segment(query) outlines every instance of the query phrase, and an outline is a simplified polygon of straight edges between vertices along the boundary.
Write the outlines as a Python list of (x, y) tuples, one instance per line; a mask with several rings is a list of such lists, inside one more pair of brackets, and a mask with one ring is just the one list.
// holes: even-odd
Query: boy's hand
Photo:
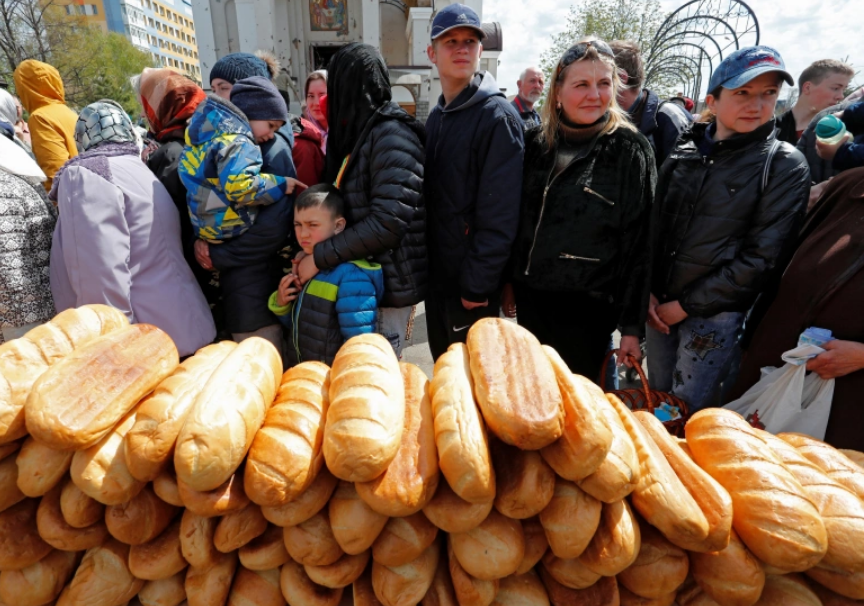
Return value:
[(285, 306), (296, 299), (300, 290), (297, 284), (297, 277), (293, 274), (287, 274), (282, 279), (279, 284), (277, 292), (277, 304), (281, 307)]
[(827, 145), (821, 142), (817, 139), (815, 145), (817, 154), (822, 160), (831, 161), (833, 159), (840, 147), (846, 144), (851, 137), (851, 136), (848, 132), (846, 137), (838, 143), (831, 145)]
[(659, 301), (652, 293), (649, 298), (648, 321), (648, 325), (660, 333), (668, 335), (670, 331), (669, 327), (657, 314), (657, 309), (659, 306)]
[(656, 314), (663, 323), (668, 327), (679, 323), (686, 319), (688, 315), (683, 309), (678, 300), (659, 305), (656, 309)]
[(193, 248), (196, 260), (203, 269), (208, 270), (212, 270), (214, 269), (209, 252), (209, 243), (199, 239), (194, 242)]
[(319, 271), (315, 264), (313, 255), (304, 255), (301, 258), (299, 254), (299, 263), (295, 256), (295, 263), (294, 267), (296, 275), (299, 279), (299, 284), (303, 285), (316, 276)]
[(292, 178), (286, 178), (286, 195), (292, 194), (296, 192), (299, 193), (308, 188), (308, 186), (296, 179)]

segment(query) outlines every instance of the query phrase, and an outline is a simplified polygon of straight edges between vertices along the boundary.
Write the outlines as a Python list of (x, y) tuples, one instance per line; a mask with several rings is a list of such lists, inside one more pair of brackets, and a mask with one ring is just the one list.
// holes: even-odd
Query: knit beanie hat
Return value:
[(269, 79), (259, 76), (255, 76), (237, 81), (231, 90), (230, 101), (240, 109), (246, 115), (249, 120), (278, 120), (288, 123), (289, 119), (288, 112), (285, 102), (275, 85)]
[(264, 60), (250, 53), (239, 52), (227, 55), (215, 63), (211, 69), (210, 76), (210, 82), (218, 78), (227, 81), (233, 85), (239, 80), (253, 76), (258, 76), (269, 79), (270, 75), (267, 65)]

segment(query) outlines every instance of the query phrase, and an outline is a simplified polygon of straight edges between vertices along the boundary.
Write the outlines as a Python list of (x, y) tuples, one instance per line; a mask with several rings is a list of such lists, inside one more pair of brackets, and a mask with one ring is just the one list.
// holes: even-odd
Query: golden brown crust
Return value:
[(620, 602), (621, 606), (671, 606), (675, 603), (676, 591), (666, 595), (654, 598), (648, 598), (637, 595), (630, 591), (619, 582), (619, 586)]
[(688, 553), (673, 544), (649, 524), (641, 520), (639, 526), (641, 542), (639, 553), (632, 565), (617, 575), (618, 583), (637, 595), (645, 598), (662, 599), (670, 594), (675, 594), (687, 577), (689, 569)]
[(246, 569), (240, 566), (235, 575), (228, 598), (226, 606), (248, 606), (252, 604), (256, 606), (285, 606), (285, 600), (281, 592), (280, 583), (280, 569), (274, 569), (263, 571), (254, 571)]
[(59, 483), (70, 467), (73, 455), (73, 451), (60, 451), (38, 442), (33, 437), (28, 437), (24, 442), (18, 454), (16, 461), (18, 468), (17, 485), (21, 492), (30, 497), (38, 497), (42, 496)]
[(638, 523), (626, 500), (622, 500), (617, 503), (609, 504), (604, 504), (600, 523), (595, 534), (590, 543), (580, 557), (580, 561), (587, 567), (595, 572), (604, 576), (614, 576), (632, 565), (639, 553), (641, 544), (641, 536)]
[(758, 602), (758, 606), (822, 606), (822, 603), (800, 575), (789, 575), (768, 575), (762, 594)]
[(802, 434), (788, 433), (782, 433), (777, 436), (794, 446), (807, 458), (821, 468), (835, 481), (845, 486), (864, 500), (864, 470), (848, 457), (833, 447), (823, 442)]
[(62, 484), (60, 496), (60, 510), (65, 521), (74, 528), (86, 528), (102, 520), (105, 514), (105, 506), (81, 491), (69, 477)]
[(26, 498), (26, 496), (19, 488), (17, 484), (18, 474), (18, 468), (16, 462), (15, 457), (8, 457), (0, 461), (0, 512), (5, 510)]
[(506, 517), (496, 511), (492, 511), (486, 519), (477, 527), (464, 533), (450, 534), (453, 551), (463, 569), (470, 575), (482, 580), (495, 580), (513, 574), (522, 562), (525, 550), (524, 534), (520, 522)]
[(39, 606), (50, 603), (57, 598), (77, 567), (81, 557), (80, 553), (54, 550), (38, 562), (20, 570), (8, 570), (0, 573), (0, 602), (18, 606)]
[(294, 500), (281, 506), (274, 507), (262, 506), (262, 512), (268, 521), (282, 527), (294, 526), (307, 520), (323, 509), (337, 486), (338, 480), (324, 466), (309, 488)]
[(371, 553), (368, 549), (360, 554), (354, 555), (345, 554), (332, 564), (325, 566), (304, 566), (306, 573), (313, 582), (319, 585), (330, 588), (343, 588), (353, 583), (363, 572), (366, 568), (370, 558)]
[(213, 565), (219, 558), (220, 554), (213, 543), (213, 539), (218, 522), (216, 518), (200, 516), (187, 509), (182, 513), (180, 529), (180, 544), (183, 557), (193, 568), (205, 569)]
[(83, 558), (72, 580), (57, 602), (57, 606), (76, 606), (83, 603), (89, 606), (111, 606), (125, 603), (137, 594), (145, 582), (133, 576), (127, 565), (129, 546), (110, 538), (100, 546), (89, 549)]
[(525, 540), (525, 552), (522, 561), (517, 569), (516, 574), (523, 574), (538, 564), (549, 549), (549, 544), (545, 534), (545, 530), (540, 522), (538, 517), (535, 516), (521, 521)]
[(519, 575), (511, 575), (501, 580), (499, 590), (492, 605), (509, 606), (549, 606), (550, 602), (544, 585), (535, 571), (531, 570), (529, 572)]
[(139, 545), (155, 538), (167, 527), (179, 512), (179, 508), (173, 506), (159, 499), (149, 486), (145, 487), (138, 495), (123, 505), (107, 507), (105, 515), (106, 525), (110, 534), (122, 542), (131, 545)]
[(583, 565), (579, 558), (567, 559), (563, 559), (559, 558), (550, 551), (545, 554), (542, 560), (542, 566), (555, 581), (568, 588), (573, 589), (586, 589), (596, 583), (602, 576), (594, 572)]
[(405, 606), (418, 604), (426, 594), (433, 581), (438, 565), (440, 554), (440, 546), (436, 543), (429, 547), (415, 560), (404, 565), (396, 567), (388, 567), (373, 561), (372, 568), (372, 583), (375, 594), (379, 601), (385, 606)]
[(575, 558), (581, 555), (590, 542), (600, 523), (602, 508), (601, 502), (585, 492), (574, 483), (557, 477), (555, 487), (554, 495), (550, 503), (539, 515), (539, 520), (543, 527), (551, 550), (556, 556), (566, 559)]
[(484, 503), (474, 504), (464, 500), (455, 493), (444, 478), (442, 478), (433, 498), (423, 509), (423, 514), (436, 526), (442, 530), (449, 533), (465, 532), (478, 526), (489, 514), (493, 507), (493, 500)]
[(447, 548), (448, 566), (455, 594), (460, 606), (489, 606), (498, 592), (499, 580), (482, 580), (471, 576), (462, 567), (455, 555), (452, 548), (452, 538), (447, 536)]
[(158, 536), (149, 542), (131, 547), (129, 555), (129, 566), (131, 571), (136, 577), (147, 580), (158, 580), (168, 578), (184, 570), (188, 564), (183, 555), (181, 537), (181, 515)]
[(230, 513), (220, 518), (214, 536), (214, 544), (218, 551), (226, 553), (239, 549), (264, 532), (267, 528), (268, 524), (261, 511), (260, 507), (255, 504), (251, 504), (239, 511)]
[(440, 558), (438, 566), (432, 584), (426, 594), (420, 602), (421, 606), (459, 606), (450, 576), (447, 563), (444, 558)]
[[(337, 606), (340, 602), (343, 592), (343, 588), (333, 589), (324, 587), (311, 582), (302, 565), (290, 560), (281, 567), (280, 584), (283, 596), (289, 604), (309, 606)], [(370, 603), (355, 600), (356, 606), (363, 606)]]
[(141, 606), (178, 606), (185, 601), (186, 596), (185, 585), (185, 571), (182, 571), (170, 577), (158, 580), (145, 582), (145, 583), (137, 596)]
[(816, 566), (807, 571), (806, 575), (818, 583), (829, 588), (835, 592), (848, 598), (858, 600), (864, 600), (864, 572), (857, 572), (853, 573), (828, 569)]
[(353, 483), (340, 481), (329, 502), (328, 509), (330, 524), (335, 539), (343, 551), (348, 554), (356, 555), (369, 549), (383, 529), (389, 517), (376, 512), (364, 501), (360, 498)]
[(152, 482), (154, 492), (164, 501), (173, 505), (180, 507), (186, 507), (180, 497), (176, 476), (171, 468), (165, 468)]
[(614, 577), (603, 577), (591, 586), (583, 589), (574, 589), (563, 586), (554, 579), (545, 568), (541, 567), (538, 571), (546, 589), (552, 606), (620, 606), (620, 596), (617, 582)]
[(69, 551), (80, 551), (92, 548), (102, 544), (110, 536), (104, 521), (101, 517), (93, 525), (82, 528), (74, 528), (66, 522), (61, 511), (60, 502), (61, 487), (57, 486), (43, 497), (39, 503), (36, 519), (39, 535), (54, 548)]
[(398, 566), (406, 564), (420, 556), (435, 540), (438, 535), (438, 528), (431, 523), (422, 512), (403, 518), (390, 518), (384, 528), (375, 541), (372, 548), (372, 557), (378, 562), (386, 566)]
[(538, 514), (550, 503), (555, 490), (555, 472), (544, 460), (540, 453), (535, 451), (525, 451), (496, 440), (491, 445), (492, 458), (496, 471), (496, 494), (494, 505), (497, 510), (504, 515), (516, 519), (524, 519)]
[(282, 528), (271, 524), (262, 534), (239, 549), (239, 557), (241, 565), (251, 570), (266, 570), (279, 567), (291, 558), (285, 548)]
[(198, 568), (190, 566), (186, 575), (185, 584), (188, 606), (211, 606), (225, 603), (230, 592), (232, 582), (237, 566), (237, 553), (224, 554), (216, 552), (217, 556), (209, 566)]
[(193, 490), (182, 481), (177, 478), (178, 496), (187, 509), (198, 515), (206, 517), (222, 516), (232, 512), (240, 511), (248, 506), (250, 502), (243, 486), (243, 472), (241, 468), (238, 472), (229, 477), (227, 481), (214, 490), (203, 492)]
[(344, 553), (335, 538), (331, 527), (327, 510), (324, 509), (299, 525), (284, 528), (284, 540), (286, 548), (293, 560), (304, 565), (324, 566), (335, 563)]
[(733, 530), (730, 536), (730, 543), (726, 548), (718, 552), (690, 554), (691, 574), (700, 587), (712, 600), (732, 606), (752, 606), (757, 602), (765, 584), (765, 573), (761, 564), (749, 551)]

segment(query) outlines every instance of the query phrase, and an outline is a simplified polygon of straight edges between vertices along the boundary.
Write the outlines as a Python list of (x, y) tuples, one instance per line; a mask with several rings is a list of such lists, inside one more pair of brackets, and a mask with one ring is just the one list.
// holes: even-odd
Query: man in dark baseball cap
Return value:
[(486, 34), (482, 28), (479, 17), (475, 11), (466, 5), (458, 4), (451, 4), (438, 11), (434, 17), (431, 30), (431, 39), (434, 40), (449, 31), (455, 28), (465, 27), (473, 29), (477, 32), (481, 40), (486, 38)]

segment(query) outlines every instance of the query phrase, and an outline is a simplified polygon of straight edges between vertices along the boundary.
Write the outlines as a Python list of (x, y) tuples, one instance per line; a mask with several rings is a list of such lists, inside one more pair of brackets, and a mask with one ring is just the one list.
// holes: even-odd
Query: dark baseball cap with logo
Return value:
[(456, 3), (448, 5), (437, 12), (432, 22), (431, 35), (431, 39), (434, 40), (448, 31), (456, 28), (465, 27), (471, 28), (477, 31), (481, 40), (486, 38), (486, 35), (482, 28), (479, 17), (475, 11), (468, 6)]
[(794, 85), (794, 78), (786, 71), (784, 62), (778, 51), (773, 48), (761, 45), (744, 48), (733, 52), (722, 61), (711, 76), (708, 89), (709, 93), (713, 92), (720, 88), (734, 89), (743, 86), (760, 75), (771, 72), (776, 72), (790, 85)]

